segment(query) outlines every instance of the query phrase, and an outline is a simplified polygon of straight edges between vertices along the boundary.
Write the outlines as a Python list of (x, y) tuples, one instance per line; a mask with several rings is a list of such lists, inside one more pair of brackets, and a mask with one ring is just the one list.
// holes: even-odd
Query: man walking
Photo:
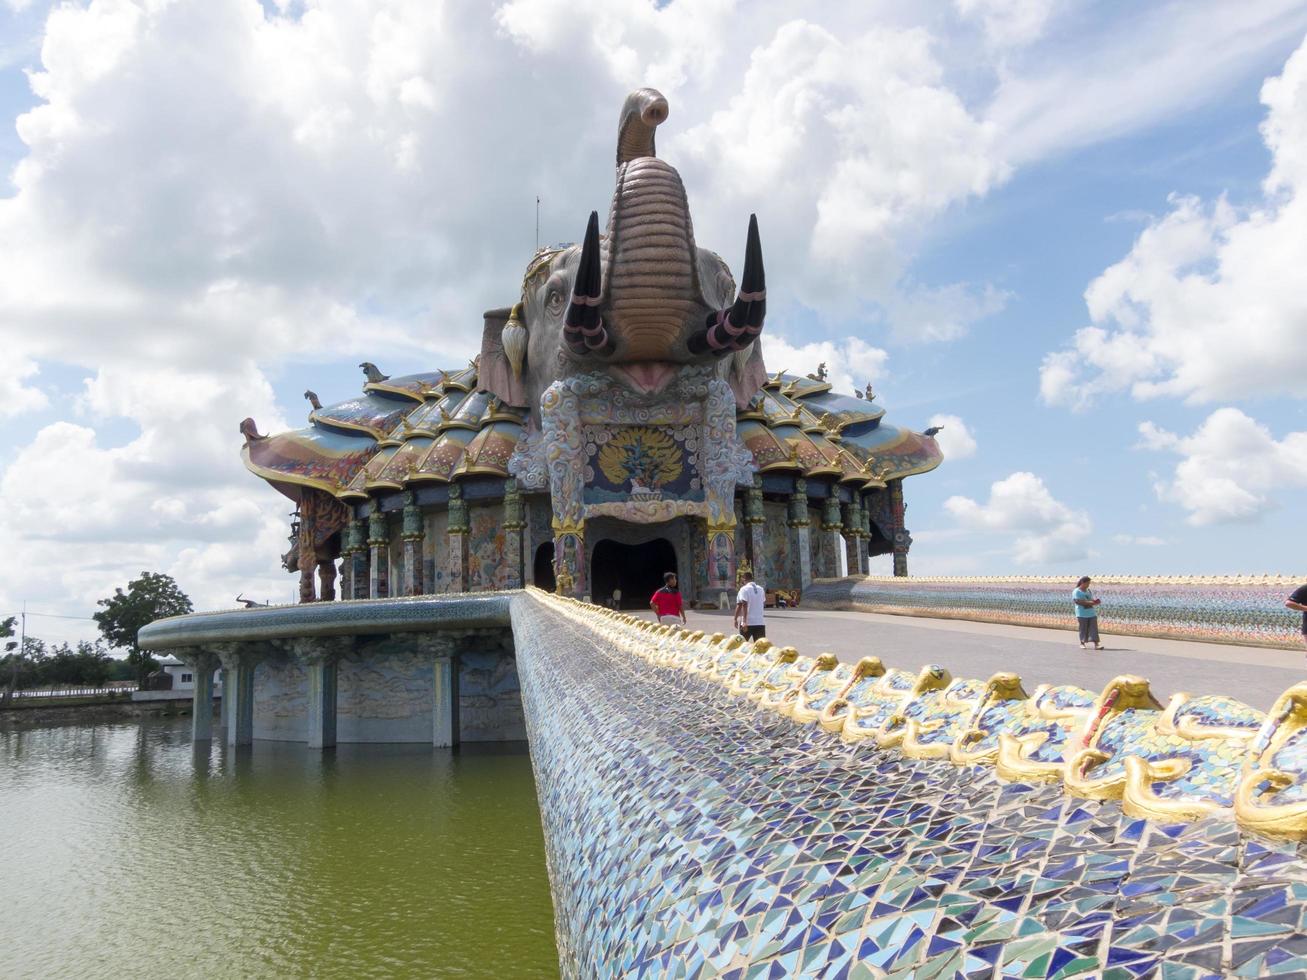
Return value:
[(672, 572), (666, 572), (664, 576), (664, 586), (658, 589), (651, 598), (650, 605), (654, 612), (659, 623), (664, 624), (674, 624), (678, 622), (682, 625), (686, 625), (686, 620), (681, 593), (679, 593), (677, 575)]
[(1302, 585), (1297, 588), (1285, 602), (1286, 608), (1304, 613), (1301, 629), (1301, 634), (1305, 645), (1307, 645), (1307, 585)]
[(734, 617), (734, 625), (746, 639), (753, 640), (764, 638), (766, 632), (764, 622), (765, 592), (754, 580), (752, 572), (745, 570), (742, 574), (744, 582), (738, 593)]
[(1090, 590), (1091, 579), (1087, 575), (1078, 580), (1077, 586), (1072, 595), (1079, 632), (1079, 640), (1082, 650), (1088, 642), (1094, 643), (1094, 649), (1099, 650), (1103, 649), (1099, 638), (1097, 612), (1097, 607), (1101, 604), (1101, 600), (1094, 598)]

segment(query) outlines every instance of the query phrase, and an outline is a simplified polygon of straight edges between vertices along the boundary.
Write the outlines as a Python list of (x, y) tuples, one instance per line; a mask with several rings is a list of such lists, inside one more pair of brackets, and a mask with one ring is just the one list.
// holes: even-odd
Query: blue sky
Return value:
[(687, 183), (697, 238), (738, 269), (748, 213), (758, 211), (772, 294), (764, 353), (771, 368), (808, 371), (827, 359), (841, 386), (873, 380), (889, 422), (919, 429), (942, 420), (946, 464), (907, 483), (913, 571), (921, 574), (1306, 572), (1294, 519), (1307, 501), (1307, 292), (1300, 287), (1307, 235), (1307, 2), (1090, 3), (1086, 0), (985, 0), (803, 5), (729, 0), (515, 0), (503, 3), (257, 3), (251, 0), (181, 0), (168, 4), (8, 0), (0, 9), (0, 218), (0, 334), (11, 357), (0, 383), (0, 545), (26, 575), (0, 584), (0, 611), (20, 604), (74, 616), (143, 568), (168, 570), (205, 606), (244, 593), (289, 600), (292, 581), (276, 570), (287, 506), (239, 467), (237, 422), (251, 414), (265, 431), (301, 424), (306, 386), (330, 402), (357, 392), (362, 358), (393, 374), (464, 363), (478, 345), (481, 309), (511, 303), (532, 244), (537, 193), (544, 241), (573, 240), (611, 194), (613, 122), (624, 93), (646, 83), (664, 90), (672, 108), (657, 145)]

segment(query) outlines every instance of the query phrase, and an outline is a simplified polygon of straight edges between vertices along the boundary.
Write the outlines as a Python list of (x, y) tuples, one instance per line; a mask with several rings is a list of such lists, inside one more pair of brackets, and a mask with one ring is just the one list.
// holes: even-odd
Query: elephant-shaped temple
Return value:
[(943, 457), (933, 436), (888, 426), (872, 393), (836, 394), (822, 369), (807, 377), (767, 372), (759, 342), (766, 313), (765, 275), (758, 221), (750, 215), (739, 286), (723, 259), (695, 242), (686, 191), (676, 170), (655, 155), (655, 130), (669, 115), (666, 99), (650, 88), (629, 95), (619, 121), (616, 184), (605, 233), (592, 212), (581, 243), (540, 249), (528, 263), (513, 305), (485, 312), (481, 354), (465, 368), (391, 378), (365, 361), (363, 395), (323, 408), (312, 391), (309, 427), (265, 437), (250, 418), (242, 423), (244, 463), (298, 505), (286, 567), (299, 573), (301, 601), (335, 598), (336, 559), (342, 560), (344, 598), (363, 598), (513, 588), (529, 584), (643, 607), (666, 571), (676, 571), (688, 600), (715, 604), (748, 565), (768, 590), (797, 598), (814, 578), (867, 572), (869, 557), (892, 552), (895, 574), (906, 575), (910, 536), (904, 524), (903, 478), (938, 467)]

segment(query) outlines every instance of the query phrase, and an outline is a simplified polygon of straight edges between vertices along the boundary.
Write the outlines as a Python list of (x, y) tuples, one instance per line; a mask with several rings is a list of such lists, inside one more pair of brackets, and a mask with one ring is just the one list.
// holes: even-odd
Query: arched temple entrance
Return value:
[(602, 540), (596, 544), (591, 561), (591, 576), (593, 601), (607, 605), (615, 590), (621, 590), (621, 607), (628, 609), (646, 609), (653, 592), (662, 585), (664, 572), (678, 570), (676, 550), (666, 538), (658, 538), (639, 544), (624, 544), (611, 540)]
[(553, 565), (554, 555), (554, 548), (553, 541), (541, 543), (536, 550), (533, 562), (533, 582), (536, 587), (551, 592), (555, 591), (556, 581)]

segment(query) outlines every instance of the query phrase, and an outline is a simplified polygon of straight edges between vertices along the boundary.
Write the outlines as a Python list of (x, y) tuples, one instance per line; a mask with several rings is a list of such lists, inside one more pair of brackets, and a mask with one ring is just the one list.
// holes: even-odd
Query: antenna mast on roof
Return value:
[(536, 199), (535, 243), (535, 250), (539, 252), (539, 222), (540, 198), (537, 194)]

